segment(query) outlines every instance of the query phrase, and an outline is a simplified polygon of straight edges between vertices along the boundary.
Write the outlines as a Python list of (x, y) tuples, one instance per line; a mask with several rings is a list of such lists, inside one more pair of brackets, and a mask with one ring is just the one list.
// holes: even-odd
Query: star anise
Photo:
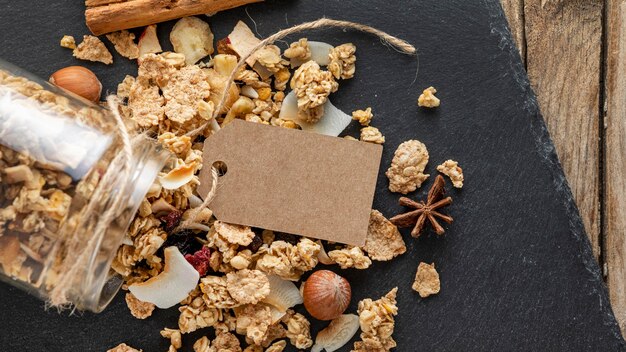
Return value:
[(401, 197), (399, 201), (400, 205), (417, 209), (406, 213), (397, 215), (389, 219), (392, 223), (400, 227), (404, 227), (415, 226), (410, 234), (414, 237), (419, 237), (424, 227), (426, 220), (430, 221), (432, 227), (438, 235), (442, 235), (445, 231), (443, 227), (438, 223), (437, 217), (447, 223), (451, 223), (454, 219), (447, 215), (440, 213), (437, 209), (444, 207), (452, 203), (452, 197), (443, 198), (445, 181), (441, 175), (437, 175), (434, 183), (428, 193), (426, 204), (423, 201), (417, 202), (405, 197)]

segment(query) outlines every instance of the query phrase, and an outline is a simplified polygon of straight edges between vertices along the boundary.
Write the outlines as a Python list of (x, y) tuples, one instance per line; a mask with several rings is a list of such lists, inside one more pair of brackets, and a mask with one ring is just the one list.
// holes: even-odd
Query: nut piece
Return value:
[(429, 159), (429, 155), (425, 145), (417, 140), (410, 140), (400, 144), (395, 152), (391, 165), (386, 174), (390, 181), (389, 188), (390, 192), (397, 192), (405, 194), (415, 191), (430, 175), (423, 172)]
[(115, 50), (121, 55), (125, 57), (130, 59), (134, 59), (138, 58), (139, 54), (139, 50), (137, 44), (134, 43), (135, 35), (127, 30), (123, 30), (116, 32), (107, 34), (106, 36), (109, 41), (114, 44)]
[(438, 91), (433, 87), (431, 86), (424, 90), (422, 94), (419, 96), (418, 101), (418, 106), (422, 107), (433, 108), (440, 106), (440, 99), (438, 99), (434, 94)]
[(458, 166), (458, 162), (452, 160), (448, 160), (441, 164), (442, 165), (437, 166), (437, 170), (445, 175), (449, 176), (455, 188), (462, 188), (464, 179), (463, 172), (462, 168)]
[(101, 62), (108, 65), (113, 63), (113, 57), (104, 44), (101, 40), (94, 36), (89, 35), (85, 35), (82, 42), (73, 50), (73, 56), (79, 59), (84, 60), (97, 62)]
[(351, 288), (349, 282), (344, 278), (329, 270), (320, 270), (313, 273), (303, 284), (303, 295), (304, 305), (307, 311), (315, 318), (321, 320), (331, 320), (340, 316), (347, 308), (351, 299)]
[(191, 16), (180, 19), (174, 26), (170, 34), (170, 40), (173, 46), (175, 52), (185, 54), (185, 65), (192, 65), (201, 59), (214, 52), (213, 43), (214, 36), (208, 24), (197, 17)]
[(382, 134), (376, 127), (369, 126), (362, 129), (361, 130), (360, 140), (364, 142), (368, 142), (378, 144), (382, 144), (385, 142), (385, 138)]
[(371, 107), (369, 107), (365, 110), (357, 110), (352, 112), (352, 119), (358, 121), (363, 126), (369, 126), (370, 123), (373, 117), (373, 115), (371, 111)]
[(378, 210), (372, 210), (371, 212), (365, 246), (363, 248), (368, 254), (371, 259), (381, 261), (387, 261), (406, 252), (406, 246), (396, 225), (393, 224), (387, 219)]
[(102, 85), (95, 74), (90, 70), (81, 66), (70, 66), (54, 72), (49, 79), (50, 83), (82, 97), (90, 101), (96, 102), (100, 100)]
[(73, 36), (65, 35), (64, 35), (60, 41), (60, 46), (65, 48), (74, 49), (76, 48), (76, 45), (75, 40)]
[(428, 264), (421, 261), (416, 272), (415, 280), (411, 288), (419, 293), (420, 297), (425, 298), (431, 295), (439, 293), (440, 289), (440, 284), (439, 275), (436, 270), (434, 264)]

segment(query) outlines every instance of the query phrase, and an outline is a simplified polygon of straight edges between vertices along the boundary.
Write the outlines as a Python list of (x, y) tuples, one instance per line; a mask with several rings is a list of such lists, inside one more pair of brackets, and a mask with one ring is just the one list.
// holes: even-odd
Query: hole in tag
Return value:
[(212, 165), (213, 167), (217, 169), (219, 178), (220, 177), (226, 175), (228, 169), (226, 164), (222, 161), (215, 161)]

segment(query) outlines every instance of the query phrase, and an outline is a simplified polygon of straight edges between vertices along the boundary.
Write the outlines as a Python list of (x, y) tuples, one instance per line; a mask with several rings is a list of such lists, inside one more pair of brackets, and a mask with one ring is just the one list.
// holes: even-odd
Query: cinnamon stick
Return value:
[(252, 3), (259, 2), (264, 0), (129, 0), (121, 2), (117, 0), (86, 0), (88, 6), (85, 12), (86, 22), (88, 27), (95, 36), (124, 29), (134, 28), (193, 15), (213, 13)]

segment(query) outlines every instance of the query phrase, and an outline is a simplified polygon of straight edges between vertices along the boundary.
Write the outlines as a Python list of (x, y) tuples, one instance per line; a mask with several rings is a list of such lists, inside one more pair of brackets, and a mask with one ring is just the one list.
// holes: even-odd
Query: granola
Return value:
[(398, 309), (396, 305), (396, 299), (397, 287), (378, 300), (374, 301), (369, 298), (360, 301), (358, 305), (358, 310), (360, 327), (362, 332), (360, 336), (362, 341), (355, 342), (353, 352), (389, 351), (397, 345), (392, 336), (395, 324), (394, 316), (397, 315)]
[(364, 110), (357, 110), (352, 112), (352, 116), (353, 120), (359, 121), (359, 123), (363, 126), (369, 126), (373, 117), (373, 115), (371, 111), (371, 107), (369, 107)]
[(327, 100), (329, 95), (338, 90), (338, 84), (334, 79), (330, 72), (321, 70), (320, 66), (315, 61), (308, 61), (302, 65), (295, 71), (291, 80), (291, 87), (295, 93), (298, 99), (298, 106), (299, 114), (308, 122), (315, 123), (320, 119), (323, 112), (322, 106)]
[(236, 244), (246, 246), (250, 244), (255, 236), (254, 232), (252, 232), (250, 227), (246, 226), (230, 224), (222, 222), (218, 220), (213, 225), (217, 234), (227, 242), (231, 244)]
[(135, 297), (132, 293), (128, 292), (125, 296), (126, 303), (131, 313), (135, 318), (140, 319), (145, 319), (151, 316), (155, 308), (155, 305), (151, 303), (141, 301)]
[(303, 62), (308, 61), (311, 57), (311, 51), (308, 42), (307, 38), (302, 38), (295, 42), (291, 43), (289, 48), (284, 51), (284, 56), (289, 59), (296, 59)]
[(365, 246), (363, 248), (371, 259), (379, 261), (387, 261), (406, 252), (406, 246), (397, 227), (384, 217), (383, 214), (376, 210), (371, 211)]
[(429, 155), (425, 145), (417, 140), (409, 140), (400, 144), (395, 152), (391, 165), (385, 174), (389, 179), (389, 190), (392, 192), (397, 192), (405, 194), (415, 191), (430, 175), (423, 173), (428, 162)]
[(73, 36), (65, 35), (64, 35), (60, 41), (60, 46), (65, 48), (72, 49), (72, 50), (76, 48), (75, 38)]
[(227, 279), (227, 289), (231, 296), (240, 304), (255, 304), (262, 300), (269, 294), (270, 290), (269, 280), (263, 272), (256, 270), (243, 269), (235, 272), (231, 272), (226, 275)]
[(122, 343), (117, 346), (106, 351), (109, 352), (142, 352), (142, 350), (138, 350), (129, 346), (124, 343)]
[(342, 249), (330, 251), (327, 255), (343, 269), (351, 268), (362, 269), (367, 269), (371, 264), (371, 260), (363, 252), (359, 247), (350, 247)]
[(202, 297), (208, 307), (223, 308), (232, 308), (240, 305), (231, 295), (228, 289), (228, 285), (226, 277), (211, 276), (207, 276), (201, 279), (200, 287), (203, 293)]
[(289, 311), (287, 316), (286, 323), (287, 327), (286, 336), (290, 341), (290, 343), (299, 349), (305, 349), (310, 347), (313, 345), (313, 341), (311, 337), (310, 328), (310, 322), (302, 314)]
[(134, 42), (135, 36), (134, 34), (126, 30), (115, 32), (107, 34), (106, 37), (113, 44), (116, 51), (121, 55), (127, 58), (132, 59), (137, 59), (139, 55), (139, 50), (137, 44)]
[(421, 261), (416, 272), (415, 280), (412, 286), (412, 289), (419, 293), (420, 297), (423, 298), (439, 293), (440, 289), (440, 284), (439, 275), (436, 270), (434, 264), (428, 264)]
[(361, 129), (360, 140), (364, 142), (368, 142), (378, 144), (384, 144), (385, 140), (385, 138), (382, 134), (377, 128), (370, 126)]
[(235, 309), (237, 319), (236, 324), (237, 333), (245, 334), (248, 338), (252, 340), (254, 344), (261, 345), (265, 337), (271, 324), (271, 311), (269, 307), (264, 305), (248, 304), (246, 305)]
[(170, 339), (171, 348), (175, 349), (176, 350), (181, 348), (182, 346), (182, 340), (181, 331), (177, 329), (173, 329), (165, 328), (160, 333), (162, 337)]
[(184, 305), (178, 308), (180, 313), (178, 322), (180, 333), (189, 333), (205, 327), (216, 326), (223, 317), (223, 313), (220, 309), (213, 307), (208, 307), (203, 297), (195, 297), (188, 305)]
[(356, 59), (355, 55), (356, 47), (353, 43), (345, 43), (332, 49), (329, 54), (330, 62), (328, 65), (328, 69), (336, 79), (348, 79), (353, 77), (355, 72), (355, 65)]
[(425, 89), (418, 99), (418, 106), (423, 107), (430, 108), (434, 108), (440, 106), (440, 99), (433, 95), (438, 91), (433, 87), (432, 86)]
[(448, 160), (441, 164), (437, 166), (437, 170), (445, 175), (449, 176), (455, 188), (462, 188), (464, 179), (463, 172), (462, 168), (458, 166), (458, 162), (452, 160)]
[(297, 281), (303, 273), (312, 270), (318, 263), (317, 255), (321, 249), (320, 245), (306, 238), (302, 238), (295, 246), (284, 241), (275, 241), (266, 249), (264, 249), (256, 264), (256, 268), (269, 274), (274, 274), (284, 279), (288, 280)]
[(82, 42), (73, 50), (73, 56), (79, 59), (84, 60), (97, 62), (101, 62), (108, 65), (113, 63), (113, 58), (111, 54), (106, 47), (102, 41), (95, 36), (85, 35)]

